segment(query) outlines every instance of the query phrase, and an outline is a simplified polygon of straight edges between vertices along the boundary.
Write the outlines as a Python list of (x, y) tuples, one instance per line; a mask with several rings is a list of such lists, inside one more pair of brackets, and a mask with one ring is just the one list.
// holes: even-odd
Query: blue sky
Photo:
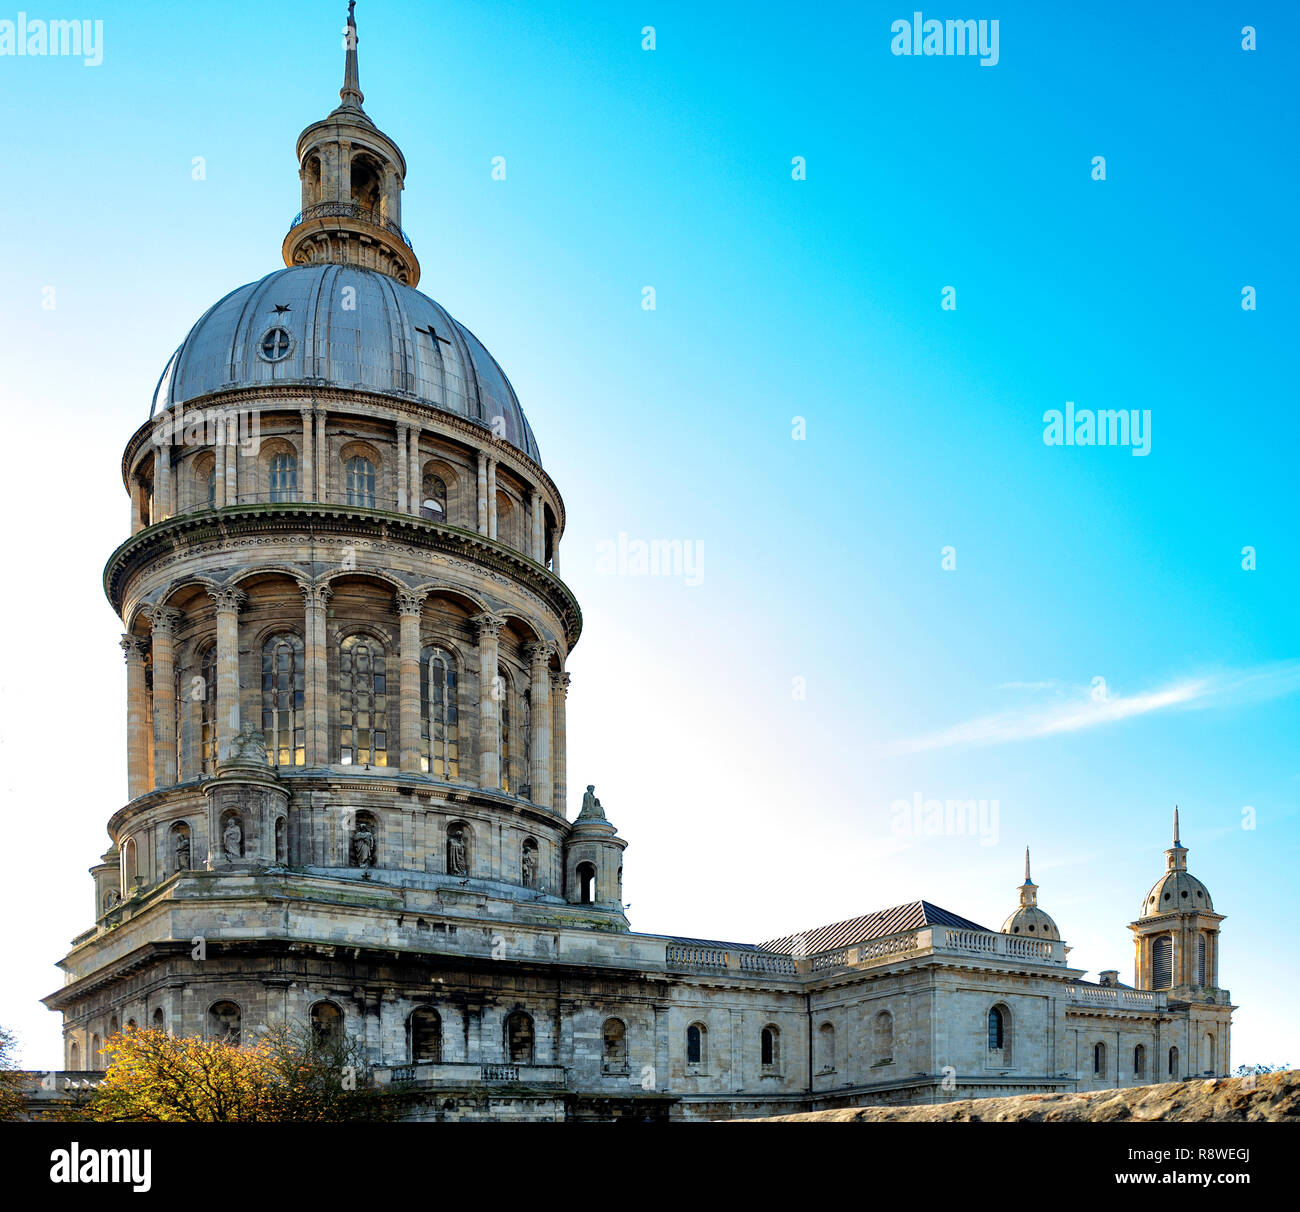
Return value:
[[(890, 26), (914, 5), (623, 4), (361, 3), (357, 10), (365, 108), (408, 157), (403, 220), (424, 266), (421, 286), (478, 334), (509, 372), (570, 511), (562, 568), (585, 610), (585, 634), (570, 660), (569, 771), (574, 794), (591, 781), (630, 844), (625, 889), (635, 929), (757, 941), (922, 896), (995, 928), (1016, 903), (1023, 845), (1079, 968), (1133, 971), (1128, 923), (1162, 868), (1172, 805), (1180, 803), (1190, 864), (1225, 914), (1221, 977), (1238, 1004), (1233, 1061), (1297, 1061), (1294, 897), (1300, 802), (1300, 580), (1296, 504), (1296, 10), (1288, 4), (1158, 6), (998, 4), (1000, 60), (892, 55)], [(0, 56), (6, 151), (3, 414), (22, 457), (10, 465), (10, 570), (42, 569), (42, 593), (3, 595), (7, 635), (23, 637), (0, 680), (0, 770), (12, 824), (3, 891), (9, 968), (0, 1020), (20, 1029), (29, 1065), (57, 1063), (57, 1020), (35, 1002), (59, 983), (52, 961), (91, 920), (90, 867), (125, 791), (123, 663), (98, 573), (128, 522), (118, 463), (168, 355), (211, 301), (273, 269), (299, 198), (293, 140), (337, 102), (344, 4), (102, 5), (103, 64)], [(1066, 405), (1150, 412), (1151, 449), (1045, 446), (1043, 415)], [(998, 801), (997, 830), (980, 836), (895, 836), (891, 804), (922, 798)], [(608, 575), (598, 554), (620, 535), (696, 543), (701, 578)], [(59, 744), (55, 720), (80, 720), (80, 740)], [(1258, 27), (1258, 50), (1240, 49), (1246, 20)], [(38, 526), (28, 502), (56, 495)], [(925, 16), (982, 16), (956, 5)]]

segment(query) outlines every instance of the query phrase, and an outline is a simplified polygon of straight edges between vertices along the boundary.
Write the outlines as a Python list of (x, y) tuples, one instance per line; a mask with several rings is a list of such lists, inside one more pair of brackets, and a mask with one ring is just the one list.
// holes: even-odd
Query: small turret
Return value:
[(1030, 862), (1029, 847), (1025, 849), (1025, 879), (1019, 890), (1020, 905), (1006, 920), (1001, 927), (1001, 933), (1057, 940), (1061, 937), (1054, 920), (1037, 906), (1037, 887), (1032, 881), (1030, 874)]

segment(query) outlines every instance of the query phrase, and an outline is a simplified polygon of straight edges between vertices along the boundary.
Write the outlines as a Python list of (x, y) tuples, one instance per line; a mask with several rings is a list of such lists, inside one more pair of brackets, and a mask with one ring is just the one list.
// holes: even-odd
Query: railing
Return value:
[(516, 1063), (429, 1062), (396, 1066), (380, 1066), (375, 1068), (375, 1080), (378, 1085), (405, 1084), (455, 1086), (486, 1084), (565, 1085), (566, 1070), (561, 1065), (532, 1065)]
[(797, 974), (797, 961), (791, 956), (758, 952), (738, 951), (739, 968), (744, 971), (776, 975), (787, 975), (792, 976)]
[(400, 238), (408, 248), (413, 248), (410, 240), (400, 226), (384, 218), (372, 209), (348, 202), (325, 202), (308, 207), (295, 216), (290, 226), (290, 231), (307, 221), (323, 218), (344, 218), (353, 219), (383, 229)]
[(725, 949), (686, 944), (670, 944), (666, 948), (665, 962), (670, 965), (691, 968), (701, 968), (724, 969), (728, 968), (727, 957), (728, 953)]
[(876, 959), (891, 958), (899, 954), (917, 950), (919, 943), (917, 931), (903, 933), (872, 941), (861, 945), (856, 949), (858, 953), (857, 962), (862, 963)]
[(1140, 990), (1105, 986), (1080, 985), (1071, 988), (1070, 999), (1073, 1004), (1144, 1010), (1162, 1010), (1166, 1008), (1167, 994), (1163, 991)]

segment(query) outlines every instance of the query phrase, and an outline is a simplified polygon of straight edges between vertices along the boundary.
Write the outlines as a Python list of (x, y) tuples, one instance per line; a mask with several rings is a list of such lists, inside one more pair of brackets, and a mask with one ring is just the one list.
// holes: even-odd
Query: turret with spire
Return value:
[(321, 263), (347, 264), (380, 271), (414, 288), (420, 279), (420, 265), (401, 226), (401, 198), (407, 167), (399, 147), (365, 114), (359, 76), (358, 39), (354, 10), (355, 0), (350, 0), (344, 33), (345, 64), (339, 104), (328, 116), (304, 129), (297, 142), (302, 208), (284, 239), (282, 253), (287, 266)]
[(1019, 908), (1008, 917), (1001, 928), (1002, 933), (1057, 940), (1061, 939), (1060, 933), (1053, 919), (1037, 906), (1037, 887), (1031, 879), (1029, 846), (1025, 848), (1024, 882), (1019, 889)]

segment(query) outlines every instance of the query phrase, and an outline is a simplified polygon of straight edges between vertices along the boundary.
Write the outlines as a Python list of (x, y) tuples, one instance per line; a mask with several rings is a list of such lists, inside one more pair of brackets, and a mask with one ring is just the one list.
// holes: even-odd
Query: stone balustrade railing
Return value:
[(485, 1063), (439, 1062), (393, 1066), (379, 1066), (374, 1069), (375, 1082), (380, 1086), (405, 1084), (455, 1086), (488, 1084), (565, 1085), (566, 1072), (563, 1066), (514, 1063)]
[(1167, 1006), (1167, 994), (1163, 991), (1154, 991), (1106, 986), (1076, 985), (1071, 988), (1070, 999), (1072, 1004), (1125, 1009), (1148, 1010), (1165, 1010)]

